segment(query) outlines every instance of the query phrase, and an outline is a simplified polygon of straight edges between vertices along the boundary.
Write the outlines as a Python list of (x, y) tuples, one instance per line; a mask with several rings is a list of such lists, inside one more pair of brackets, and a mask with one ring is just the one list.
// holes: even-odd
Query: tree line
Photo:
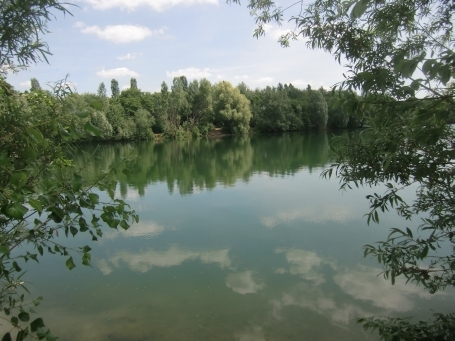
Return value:
[[(251, 131), (264, 132), (277, 132), (332, 128), (354, 128), (361, 127), (363, 122), (345, 111), (343, 107), (334, 105), (341, 97), (353, 94), (333, 93), (322, 88), (314, 91), (309, 84), (306, 89), (300, 89), (290, 84), (279, 84), (275, 87), (268, 86), (263, 89), (252, 89), (242, 82), (236, 87), (225, 81), (213, 84), (207, 79), (188, 81), (185, 76), (174, 77), (170, 89), (166, 82), (162, 82), (160, 92), (144, 92), (139, 89), (136, 78), (130, 78), (130, 88), (120, 91), (117, 79), (111, 79), (111, 96), (108, 96), (106, 85), (101, 82), (96, 93), (77, 94), (65, 81), (66, 90), (63, 97), (64, 104), (73, 110), (87, 113), (87, 117), (77, 120), (76, 127), (89, 122), (95, 127), (99, 128), (103, 135), (96, 139), (111, 140), (145, 140), (154, 138), (155, 133), (173, 138), (187, 136), (206, 136), (216, 127), (229, 134), (243, 134)], [(32, 78), (30, 91), (23, 94), (28, 100), (46, 102), (56, 96), (49, 91), (43, 91), (37, 79)]]

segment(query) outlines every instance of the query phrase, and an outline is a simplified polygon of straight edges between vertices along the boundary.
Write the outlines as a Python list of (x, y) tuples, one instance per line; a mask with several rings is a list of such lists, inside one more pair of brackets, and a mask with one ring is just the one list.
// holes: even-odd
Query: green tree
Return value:
[(132, 118), (137, 111), (138, 110), (142, 108), (141, 97), (141, 93), (138, 89), (128, 88), (130, 89), (123, 90), (119, 96), (118, 97), (119, 103), (121, 104), (125, 111), (126, 115), (131, 116)]
[(213, 88), (213, 95), (215, 118), (215, 122), (231, 132), (237, 134), (247, 133), (249, 130), (249, 124), (251, 117), (250, 103), (246, 97), (240, 93), (239, 89), (235, 88), (228, 82), (223, 82), (216, 84)]
[(290, 120), (289, 118), (293, 113), (290, 100), (284, 90), (284, 86), (281, 86), (281, 91), (276, 88), (267, 87), (261, 91), (261, 102), (260, 106), (261, 110), (259, 112), (256, 125), (259, 130), (267, 132), (280, 131), (288, 131), (290, 128)]
[(38, 80), (35, 78), (31, 78), (31, 86), (30, 90), (32, 91), (36, 91), (41, 90), (41, 87)]
[(0, 56), (1, 73), (5, 74), (8, 70), (17, 71), (18, 69), (25, 68), (31, 63), (36, 63), (43, 60), (47, 61), (47, 57), (50, 53), (47, 43), (41, 41), (41, 35), (47, 33), (47, 22), (59, 12), (63, 14), (71, 14), (65, 6), (66, 5), (54, 0), (27, 0), (21, 1), (5, 0), (0, 3), (0, 47), (1, 51)]
[(185, 82), (186, 78), (178, 77), (173, 78), (173, 85), (172, 85), (167, 107), (167, 120), (166, 124), (165, 129), (166, 134), (172, 137), (176, 137), (180, 134), (181, 120), (183, 118), (187, 118), (189, 113), (188, 95), (185, 89)]
[(113, 129), (112, 134), (112, 138), (118, 140), (127, 139), (125, 133), (122, 128), (124, 125), (124, 120), (126, 119), (125, 115), (125, 111), (121, 105), (117, 100), (111, 100), (108, 107), (106, 111), (106, 117)]
[(100, 82), (97, 92), (97, 94), (100, 99), (105, 99), (107, 96), (107, 91), (104, 82), (102, 82), (101, 84)]
[[(296, 30), (288, 33), (279, 40), (288, 47), (290, 39), (304, 37), (309, 48), (321, 48), (331, 53), (348, 68), (345, 80), (337, 87), (351, 91), (360, 91), (362, 96), (349, 96), (341, 103), (347, 111), (368, 125), (367, 133), (348, 139), (338, 139), (335, 144), (337, 162), (324, 175), (338, 174), (343, 187), (385, 185), (386, 191), (381, 194), (375, 193), (369, 196), (371, 210), (368, 214), (368, 221), (378, 222), (381, 212), (393, 209), (406, 220), (419, 214), (423, 217), (419, 231), (412, 231), (404, 222), (402, 227), (394, 228), (386, 241), (365, 246), (365, 255), (375, 256), (384, 268), (384, 276), (394, 283), (398, 276), (403, 276), (409, 281), (421, 285), (432, 293), (455, 284), (455, 252), (441, 246), (454, 244), (455, 208), (455, 137), (454, 129), (445, 123), (455, 109), (454, 90), (450, 83), (454, 70), (453, 1), (420, 0), (388, 1), (365, 0), (345, 2), (334, 0), (317, 0), (292, 18), (296, 24)], [(408, 319), (389, 318), (385, 319), (373, 317), (361, 320), (365, 328), (378, 331), (382, 340), (454, 340), (455, 314), (435, 314), (431, 321), (415, 323)], [(264, 34), (264, 25), (271, 21), (281, 21), (284, 12), (273, 3), (251, 0), (249, 4), (251, 12), (256, 15), (258, 26), (255, 32), (256, 37)], [(417, 188), (414, 200), (407, 202), (400, 196), (400, 191), (411, 186)]]
[(327, 103), (323, 95), (320, 91), (308, 90), (308, 97), (307, 110), (309, 117), (311, 126), (321, 129), (326, 127), (328, 119), (328, 108)]
[(169, 90), (167, 84), (163, 81), (161, 85), (161, 90), (157, 97), (156, 104), (153, 111), (154, 112), (156, 132), (164, 132), (167, 124), (168, 118), (169, 96)]
[(137, 81), (135, 78), (131, 78), (130, 81), (130, 89), (134, 90), (138, 90)]
[(213, 121), (212, 85), (207, 79), (203, 79), (199, 82), (196, 80), (192, 81), (188, 86), (188, 99), (190, 107), (188, 121), (189, 126), (193, 129), (197, 127), (205, 136), (208, 132), (209, 126)]
[(120, 95), (120, 91), (118, 81), (114, 79), (112, 79), (111, 82), (111, 91), (112, 95), (111, 96), (112, 98), (116, 98)]
[(152, 128), (151, 128), (153, 124), (153, 118), (150, 113), (146, 110), (142, 108), (137, 110), (133, 117), (134, 121), (136, 125), (136, 138), (141, 139), (152, 139), (154, 135), (153, 134)]

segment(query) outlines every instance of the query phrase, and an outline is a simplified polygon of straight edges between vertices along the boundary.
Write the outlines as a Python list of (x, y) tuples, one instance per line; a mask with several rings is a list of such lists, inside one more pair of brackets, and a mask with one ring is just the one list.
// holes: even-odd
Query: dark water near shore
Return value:
[(399, 282), (393, 287), (377, 274), (381, 271), (375, 262), (363, 258), (362, 245), (386, 238), (390, 226), (403, 226), (404, 222), (392, 214), (382, 217), (381, 225), (367, 225), (363, 216), (369, 209), (365, 197), (372, 189), (359, 189), (340, 193), (338, 179), (324, 180), (319, 174), (329, 162), (329, 136), (324, 132), (244, 137), (228, 137), (217, 140), (175, 141), (160, 143), (144, 142), (82, 147), (74, 159), (76, 164), (88, 163), (84, 172), (97, 173), (132, 152), (140, 156), (129, 175), (119, 174), (118, 193), (140, 214), (140, 223), (123, 232), (105, 228), (103, 237), (94, 244), (85, 237), (67, 240), (66, 245), (91, 245), (93, 268), (78, 266), (69, 273), (60, 257), (45, 257), (27, 273), (33, 293), (45, 297), (39, 311), (53, 332), (64, 340), (235, 340), (244, 341), (319, 340), (377, 340), (375, 336), (365, 333), (355, 321), (360, 316), (383, 315), (429, 317), (433, 311), (449, 312), (454, 304), (453, 291), (432, 295), (417, 287)]

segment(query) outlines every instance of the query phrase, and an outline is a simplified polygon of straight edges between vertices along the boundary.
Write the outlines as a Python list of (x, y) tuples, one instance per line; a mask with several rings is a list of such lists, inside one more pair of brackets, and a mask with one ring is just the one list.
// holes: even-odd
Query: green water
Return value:
[(400, 281), (393, 287), (376, 275), (381, 271), (373, 261), (363, 259), (362, 245), (380, 240), (388, 234), (388, 227), (404, 223), (393, 215), (382, 217), (382, 225), (367, 226), (363, 215), (369, 208), (364, 196), (372, 190), (360, 189), (343, 193), (338, 191), (338, 181), (320, 179), (320, 172), (329, 162), (329, 138), (325, 132), (304, 134), (258, 135), (252, 137), (156, 143), (147, 142), (81, 147), (75, 158), (76, 165), (86, 164), (85, 173), (98, 173), (132, 151), (140, 156), (130, 175), (119, 174), (118, 195), (126, 199), (140, 215), (140, 223), (123, 233), (105, 227), (104, 237), (94, 244), (84, 237), (65, 241), (70, 245), (91, 244), (93, 268), (78, 266), (70, 272), (65, 268), (64, 259), (55, 256), (42, 258), (39, 265), (30, 268), (27, 276), (33, 293), (45, 297), (39, 311), (52, 331), (64, 340), (235, 340), (243, 341), (316, 340), (377, 340), (376, 336), (365, 333), (355, 321), (359, 316), (383, 315), (429, 317), (432, 309), (446, 313), (454, 306), (453, 291), (432, 295), (412, 285), (405, 285)]

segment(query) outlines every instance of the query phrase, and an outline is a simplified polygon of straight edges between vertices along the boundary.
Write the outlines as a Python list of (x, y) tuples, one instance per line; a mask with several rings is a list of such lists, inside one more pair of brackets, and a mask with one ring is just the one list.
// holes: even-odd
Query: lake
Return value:
[[(229, 340), (252, 341), (309, 340), (378, 340), (377, 336), (364, 332), (355, 319), (364, 316), (415, 316), (426, 320), (434, 311), (451, 312), (454, 302), (453, 290), (431, 295), (419, 287), (399, 281), (393, 286), (377, 274), (382, 272), (375, 261), (363, 258), (362, 246), (385, 238), (392, 226), (404, 226), (404, 221), (393, 214), (381, 216), (381, 225), (367, 225), (364, 215), (369, 209), (365, 196), (375, 190), (362, 188), (340, 193), (338, 179), (325, 180), (320, 177), (321, 171), (330, 164), (329, 142), (330, 132), (255, 135), (251, 137), (228, 137), (208, 140), (124, 143), (81, 146), (74, 159), (77, 165), (84, 165), (86, 174), (97, 173), (130, 153), (139, 155), (130, 175), (119, 174), (117, 193), (137, 211), (141, 220), (127, 231), (116, 231), (104, 226), (104, 236), (97, 242), (91, 242), (87, 235), (63, 240), (66, 245), (81, 246), (88, 244), (92, 247), (92, 267), (81, 266), (78, 258), (76, 268), (70, 271), (65, 267), (65, 259), (57, 256), (44, 256), (38, 264), (29, 265), (26, 277), (33, 295), (45, 297), (37, 309), (51, 330), (63, 340), (132, 340)], [(414, 229), (420, 224), (417, 219), (409, 226)]]

